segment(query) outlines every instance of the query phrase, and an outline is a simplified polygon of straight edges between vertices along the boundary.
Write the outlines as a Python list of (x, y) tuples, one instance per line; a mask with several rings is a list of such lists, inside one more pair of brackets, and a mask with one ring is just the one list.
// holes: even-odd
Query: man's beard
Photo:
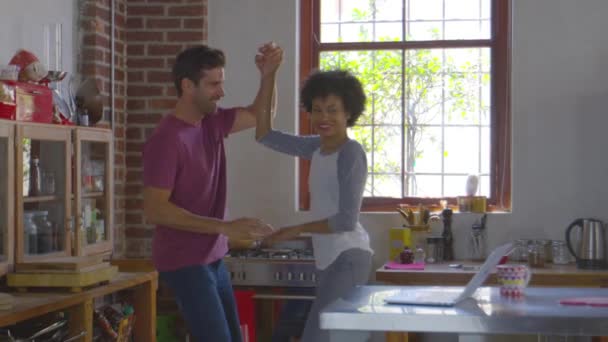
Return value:
[(202, 114), (206, 115), (215, 113), (217, 109), (217, 105), (214, 101), (208, 100), (206, 101), (199, 101), (198, 106)]

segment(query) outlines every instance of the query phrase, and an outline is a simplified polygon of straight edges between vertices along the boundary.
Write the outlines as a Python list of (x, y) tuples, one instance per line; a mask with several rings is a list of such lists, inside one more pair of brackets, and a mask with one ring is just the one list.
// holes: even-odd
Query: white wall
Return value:
[[(488, 219), (490, 246), (519, 237), (561, 238), (566, 227), (575, 218), (589, 215), (608, 220), (607, 200), (608, 196), (608, 156), (604, 131), (608, 124), (608, 116), (604, 108), (608, 95), (608, 22), (604, 17), (608, 10), (607, 0), (513, 0), (513, 25), (512, 105), (513, 113), (513, 212), (508, 214), (491, 214)], [(257, 90), (258, 78), (253, 62), (256, 45), (273, 39), (285, 48), (285, 61), (279, 76), (279, 112), (275, 127), (292, 132), (296, 130), (297, 58), (297, 2), (289, 0), (211, 0), (209, 6), (210, 19), (209, 32), (210, 44), (225, 50), (228, 58), (225, 105), (249, 103)], [(253, 142), (253, 132), (247, 132), (229, 139), (229, 204), (232, 216), (251, 215), (261, 217), (278, 226), (304, 220), (303, 214), (296, 212), (296, 163), (293, 159), (265, 150)], [(387, 258), (387, 228), (403, 223), (397, 214), (363, 214), (361, 220), (370, 233), (376, 254), (375, 266), (379, 267)], [(466, 257), (465, 234), (476, 216), (469, 214), (457, 214), (455, 218), (456, 256)]]
[[(75, 46), (74, 41), (76, 0), (54, 0), (50, 1), (32, 0), (2, 0), (0, 7), (0, 52), (0, 65), (7, 64), (18, 49), (25, 49), (32, 52), (51, 70), (59, 70), (73, 72), (75, 68)], [(59, 59), (55, 53), (57, 41), (61, 43)]]

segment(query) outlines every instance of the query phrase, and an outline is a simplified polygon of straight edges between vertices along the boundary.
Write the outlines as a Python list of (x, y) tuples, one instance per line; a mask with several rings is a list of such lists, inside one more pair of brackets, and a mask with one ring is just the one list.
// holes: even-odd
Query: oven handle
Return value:
[(278, 295), (270, 294), (255, 294), (254, 296), (253, 294), (253, 299), (264, 300), (307, 300), (314, 301), (316, 297), (315, 296), (299, 295), (292, 295), (276, 294)]

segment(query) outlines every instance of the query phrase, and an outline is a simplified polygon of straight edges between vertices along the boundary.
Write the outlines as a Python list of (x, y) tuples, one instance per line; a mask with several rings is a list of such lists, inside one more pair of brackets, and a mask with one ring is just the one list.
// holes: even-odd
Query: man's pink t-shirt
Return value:
[[(226, 163), (224, 141), (231, 129), (235, 120), (236, 109), (218, 109), (216, 113), (205, 116), (199, 125), (193, 125), (176, 118), (172, 113), (163, 118), (145, 144), (143, 154), (143, 178), (144, 186), (171, 190), (170, 201), (177, 206), (197, 215), (213, 218), (224, 219), (226, 208)], [(223, 257), (228, 249), (226, 236), (218, 234), (200, 234), (172, 228), (168, 226), (158, 225), (155, 229), (152, 246), (152, 260), (158, 271), (169, 271), (192, 265), (209, 264)]]

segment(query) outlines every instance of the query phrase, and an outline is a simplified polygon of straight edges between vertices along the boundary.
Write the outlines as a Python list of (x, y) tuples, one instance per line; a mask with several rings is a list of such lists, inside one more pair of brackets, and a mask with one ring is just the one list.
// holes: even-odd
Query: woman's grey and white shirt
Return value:
[(366, 155), (361, 145), (355, 140), (349, 140), (341, 146), (339, 150), (330, 154), (320, 153), (320, 136), (297, 136), (273, 130), (264, 136), (260, 141), (263, 145), (280, 152), (306, 159), (311, 160), (311, 166), (309, 178), (309, 188), (311, 196), (311, 214), (314, 220), (327, 219), (333, 234), (313, 234), (312, 238), (316, 265), (320, 269), (325, 269), (344, 251), (355, 248), (366, 250), (372, 252), (368, 234), (359, 222), (359, 215), (367, 174), (367, 162)]

